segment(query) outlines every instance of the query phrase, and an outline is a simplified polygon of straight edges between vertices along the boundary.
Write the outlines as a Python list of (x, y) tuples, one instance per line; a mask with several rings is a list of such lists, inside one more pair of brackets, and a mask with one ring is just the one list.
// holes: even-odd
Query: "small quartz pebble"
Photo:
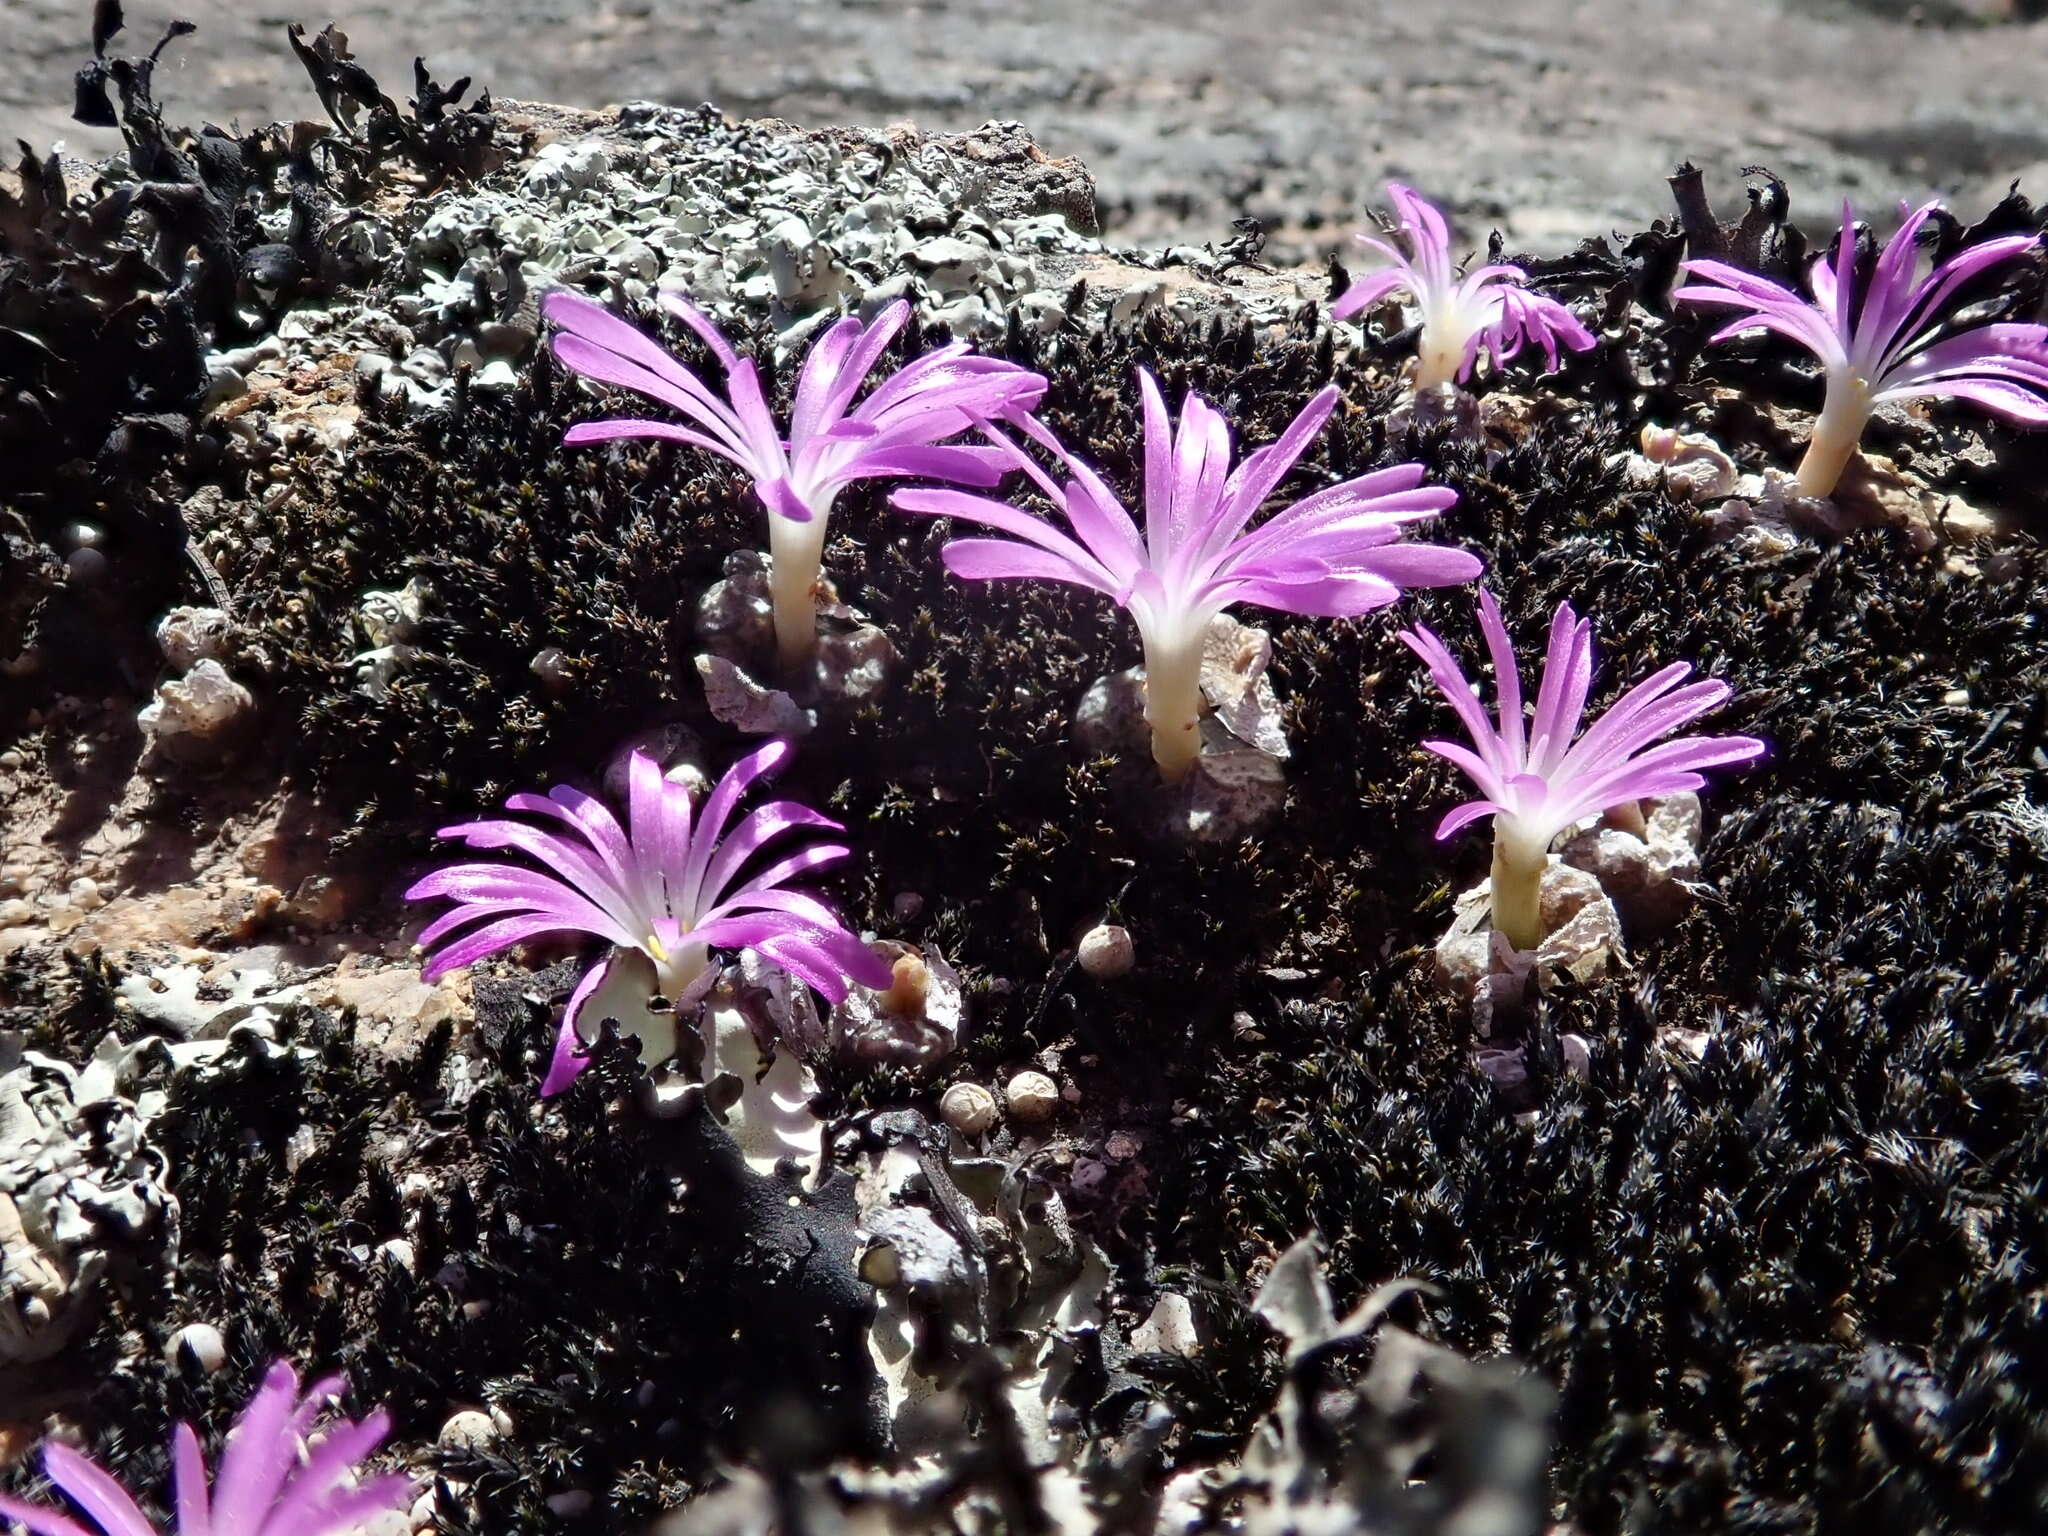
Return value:
[(1134, 966), (1134, 946), (1130, 934), (1122, 926), (1105, 924), (1092, 927), (1081, 937), (1078, 947), (1078, 958), (1081, 968), (1092, 977), (1102, 980), (1119, 978), (1128, 974)]
[(1005, 1095), (1009, 1113), (1022, 1123), (1032, 1124), (1042, 1122), (1050, 1118), (1059, 1105), (1060, 1097), (1058, 1088), (1050, 1078), (1036, 1071), (1024, 1071), (1015, 1075), (1006, 1086)]
[(178, 1330), (165, 1344), (166, 1362), (176, 1366), (183, 1351), (189, 1350), (194, 1361), (203, 1372), (211, 1374), (221, 1368), (227, 1358), (224, 1337), (216, 1327), (205, 1323), (192, 1323)]
[[(987, 1133), (996, 1124), (998, 1109), (994, 1095), (986, 1088), (976, 1083), (962, 1082), (948, 1087), (941, 1100), (941, 1114), (949, 1126), (966, 1136), (978, 1136)], [(1011, 1084), (1011, 1093), (1015, 1092), (1017, 1082), (1037, 1075), (1026, 1073)]]
[(491, 1415), (477, 1409), (466, 1409), (451, 1415), (442, 1425), (437, 1438), (438, 1443), (445, 1447), (475, 1450), (483, 1449), (499, 1436), (499, 1430)]

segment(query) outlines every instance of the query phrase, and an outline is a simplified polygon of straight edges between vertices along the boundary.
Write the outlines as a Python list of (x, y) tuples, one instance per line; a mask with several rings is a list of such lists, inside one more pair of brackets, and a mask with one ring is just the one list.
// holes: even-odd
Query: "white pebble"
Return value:
[(403, 1238), (394, 1238), (380, 1245), (378, 1252), (387, 1258), (399, 1268), (409, 1273), (415, 1272), (416, 1258), (413, 1243)]
[(189, 1349), (195, 1362), (204, 1373), (211, 1374), (223, 1367), (226, 1357), (225, 1341), (219, 1330), (210, 1324), (192, 1323), (178, 1330), (167, 1342), (165, 1349), (165, 1361), (174, 1366), (179, 1362), (181, 1351)]
[(464, 1409), (450, 1416), (441, 1427), (436, 1441), (443, 1447), (482, 1450), (498, 1437), (499, 1431), (490, 1414), (474, 1409)]
[(1102, 980), (1120, 978), (1132, 971), (1135, 955), (1133, 942), (1126, 928), (1115, 925), (1098, 925), (1088, 930), (1079, 941), (1078, 958), (1081, 968), (1092, 977)]
[(1043, 1122), (1052, 1116), (1060, 1102), (1059, 1089), (1049, 1077), (1036, 1071), (1024, 1071), (1015, 1075), (1006, 1086), (1005, 1095), (1009, 1112), (1019, 1121), (1027, 1124)]
[(960, 1082), (948, 1088), (940, 1101), (941, 1114), (949, 1126), (967, 1136), (979, 1136), (992, 1129), (996, 1122), (998, 1111), (994, 1096), (988, 1089), (976, 1083)]

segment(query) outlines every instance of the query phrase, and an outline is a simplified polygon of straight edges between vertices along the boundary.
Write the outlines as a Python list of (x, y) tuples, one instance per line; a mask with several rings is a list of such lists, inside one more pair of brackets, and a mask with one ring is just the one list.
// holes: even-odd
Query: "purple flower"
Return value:
[(1402, 290), (1409, 294), (1421, 312), (1421, 335), (1415, 387), (1424, 390), (1469, 379), (1483, 350), (1490, 351), (1495, 367), (1513, 357), (1527, 341), (1540, 346), (1550, 370), (1559, 366), (1559, 340), (1574, 351), (1594, 347), (1596, 339), (1567, 308), (1553, 300), (1522, 290), (1528, 274), (1513, 264), (1484, 265), (1459, 278), (1451, 262), (1448, 229), (1440, 212), (1403, 184), (1388, 183), (1388, 192), (1399, 214), (1398, 228), (1413, 251), (1412, 259), (1382, 241), (1361, 234), (1360, 241), (1385, 255), (1395, 265), (1357, 280), (1331, 307), (1332, 319), (1343, 320)]
[(1575, 823), (1635, 799), (1699, 788), (1705, 782), (1698, 769), (1754, 759), (1766, 745), (1755, 737), (1737, 736), (1658, 741), (1725, 702), (1732, 690), (1719, 679), (1685, 683), (1692, 666), (1674, 662), (1628, 690), (1582, 735), (1578, 734), (1593, 673), (1591, 626), (1563, 602), (1556, 610), (1533, 720), (1525, 725), (1522, 696), (1512, 645), (1494, 598), (1481, 588), (1478, 608), (1499, 694), (1498, 724), (1489, 721), (1458, 663), (1436, 635), (1421, 625), (1399, 637), (1420, 657), (1471, 737), (1473, 748), (1433, 739), (1422, 745), (1462, 769), (1483, 796), (1446, 814), (1435, 833), (1440, 841), (1487, 814), (1496, 817), (1492, 891), (1494, 925), (1517, 949), (1532, 950), (1541, 942), (1540, 884), (1552, 840)]
[[(342, 1418), (306, 1447), (306, 1439), (323, 1407), (343, 1386), (339, 1376), (319, 1380), (300, 1400), (297, 1377), (288, 1362), (275, 1362), (231, 1433), (210, 1496), (198, 1439), (189, 1425), (180, 1422), (173, 1435), (172, 1456), (177, 1536), (341, 1536), (379, 1513), (405, 1510), (414, 1494), (411, 1478), (388, 1474), (357, 1480), (356, 1469), (389, 1434), (389, 1415), (380, 1408), (358, 1424)], [(44, 1474), (90, 1518), (90, 1528), (59, 1512), (0, 1495), (0, 1515), (21, 1522), (33, 1536), (156, 1536), (157, 1530), (115, 1480), (91, 1460), (61, 1444), (50, 1443), (43, 1452)]]
[(1351, 617), (1393, 602), (1404, 587), (1446, 585), (1470, 580), (1482, 569), (1476, 557), (1454, 548), (1398, 542), (1409, 524), (1436, 514), (1456, 500), (1449, 488), (1422, 486), (1423, 466), (1410, 463), (1342, 482), (1277, 511), (1249, 533), (1245, 530), (1327, 420), (1340, 396), (1332, 385), (1312, 399), (1277, 441), (1252, 453), (1231, 471), (1232, 438), (1226, 420), (1198, 395), (1188, 394), (1176, 432), (1152, 375), (1139, 370), (1145, 433), (1144, 533), (1100, 478), (1033, 420), (1025, 429), (1062, 462), (1072, 477), (1063, 488), (993, 429), (987, 429), (1065, 516), (1074, 533), (989, 498), (949, 490), (905, 490), (891, 497), (900, 511), (963, 519), (1011, 537), (954, 539), (941, 552), (952, 574), (969, 579), (1021, 577), (1068, 582), (1101, 591), (1129, 610), (1140, 628), (1146, 664), (1146, 708), (1155, 758), (1169, 783), (1181, 778), (1199, 755), (1200, 661), (1208, 624), (1224, 607), (1241, 600), (1304, 616)]
[(1716, 342), (1755, 328), (1775, 332), (1809, 349), (1822, 364), (1825, 378), (1824, 404), (1796, 477), (1800, 494), (1816, 497), (1832, 494), (1871, 414), (1881, 404), (1918, 397), (1951, 397), (2030, 426), (2048, 423), (2048, 403), (2037, 391), (2048, 390), (2048, 326), (2012, 323), (1983, 324), (1936, 340), (1943, 309), (1975, 276), (2039, 247), (2038, 235), (2014, 235), (1973, 244), (1916, 282), (1916, 236), (1939, 204), (1931, 202), (1909, 216), (1880, 254), (1860, 306), (1854, 293), (1856, 238), (1853, 211), (1846, 201), (1834, 261), (1818, 255), (1809, 268), (1812, 303), (1778, 283), (1718, 261), (1685, 262), (1683, 269), (1707, 283), (1675, 289), (1674, 300), (1742, 311), (1710, 339)]
[(565, 366), (590, 378), (639, 392), (666, 404), (692, 425), (630, 418), (581, 423), (565, 434), (569, 444), (624, 438), (659, 438), (682, 442), (726, 458), (747, 472), (769, 517), (775, 626), (783, 666), (792, 670), (808, 659), (815, 645), (815, 596), (828, 517), (838, 492), (856, 480), (920, 476), (990, 487), (1002, 477), (1001, 459), (984, 446), (933, 446), (971, 426), (976, 417), (1011, 417), (1034, 408), (1046, 388), (1044, 379), (1001, 360), (975, 356), (960, 342), (928, 352), (882, 381), (856, 408), (852, 400), (910, 314), (907, 302), (892, 303), (870, 326), (848, 316), (812, 343), (800, 374), (786, 441), (771, 415), (753, 359), (740, 357), (703, 312), (670, 294), (660, 302), (700, 337), (726, 371), (727, 393), (723, 398), (650, 338), (585, 297), (559, 290), (543, 300), (543, 313), (557, 328), (552, 351)]
[[(711, 793), (693, 829), (692, 795), (641, 752), (632, 753), (628, 776), (630, 836), (600, 802), (569, 787), (509, 797), (506, 809), (551, 818), (560, 831), (503, 819), (443, 827), (438, 834), (480, 849), (514, 848), (549, 872), (503, 863), (461, 863), (431, 873), (406, 891), (407, 899), (451, 898), (457, 903), (420, 934), (423, 946), (444, 945), (423, 968), (428, 981), (543, 933), (584, 932), (609, 940), (614, 950), (583, 977), (568, 1002), (541, 1094), (559, 1093), (584, 1069), (585, 1047), (608, 1015), (641, 1038), (652, 1062), (674, 1054), (676, 1010), (705, 992), (718, 975), (708, 956), (713, 947), (752, 949), (837, 1002), (846, 996), (848, 979), (873, 987), (888, 986), (891, 970), (814, 895), (786, 888), (789, 880), (848, 855), (845, 845), (812, 842), (742, 880), (743, 866), (767, 844), (797, 829), (843, 830), (839, 824), (791, 800), (763, 803), (732, 825), (736, 805), (752, 784), (790, 757), (790, 744), (774, 740), (734, 764)], [(649, 1008), (655, 996), (677, 1005), (664, 1011)]]

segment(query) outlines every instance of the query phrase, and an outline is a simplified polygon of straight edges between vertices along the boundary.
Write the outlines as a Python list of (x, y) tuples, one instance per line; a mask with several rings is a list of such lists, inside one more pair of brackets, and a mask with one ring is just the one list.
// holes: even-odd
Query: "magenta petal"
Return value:
[(1293, 581), (1267, 578), (1233, 582), (1224, 587), (1232, 601), (1251, 602), (1277, 611), (1313, 617), (1356, 618), (1398, 601), (1401, 588), (1370, 573), (1331, 573), (1310, 579)]
[(811, 344), (800, 375), (791, 416), (790, 436), (793, 444), (800, 446), (819, 431), (831, 425), (836, 416), (831, 398), (850, 351), (864, 329), (858, 319), (850, 316), (836, 323)]
[(805, 828), (836, 831), (844, 830), (840, 824), (794, 801), (777, 801), (754, 808), (725, 836), (714, 858), (707, 864), (697, 898), (698, 906), (716, 904), (744, 862), (772, 841), (789, 832)]
[(1887, 389), (1883, 398), (1891, 400), (1920, 397), (1954, 399), (1974, 405), (1986, 411), (2029, 426), (2048, 425), (2048, 398), (2020, 384), (1998, 379), (1978, 378), (1939, 381)]
[(44, 1470), (49, 1479), (84, 1510), (108, 1536), (155, 1536), (155, 1532), (127, 1492), (107, 1473), (83, 1455), (59, 1443), (49, 1443), (43, 1453)]
[(551, 1097), (565, 1090), (588, 1066), (589, 1058), (577, 1025), (582, 1008), (604, 980), (613, 962), (613, 957), (609, 955), (590, 968), (579, 981), (563, 1011), (550, 1061), (539, 1090), (540, 1098)]
[(1029, 545), (1005, 540), (983, 539), (963, 539), (950, 541), (941, 548), (941, 560), (951, 574), (964, 580), (983, 580), (1024, 578), (1069, 583), (1104, 590), (1110, 585), (1069, 559)]
[[(387, 1410), (377, 1409), (356, 1424), (344, 1420), (328, 1427), (311, 1447), (286, 1492), (273, 1509), (271, 1518), (285, 1525), (288, 1514), (315, 1506), (333, 1496), (338, 1485), (381, 1445), (391, 1429), (391, 1417)], [(326, 1396), (315, 1391), (302, 1406), (311, 1420), (322, 1408)]]
[(1442, 818), (1434, 834), (1436, 841), (1446, 841), (1471, 823), (1500, 812), (1500, 807), (1490, 800), (1476, 800), (1456, 807)]
[(32, 1536), (95, 1536), (71, 1517), (57, 1511), (32, 1505), (8, 1495), (0, 1493), (0, 1517), (20, 1522)]
[(177, 1523), (180, 1531), (202, 1532), (210, 1528), (211, 1520), (209, 1493), (205, 1467), (197, 1436), (189, 1424), (181, 1422), (174, 1428), (172, 1458)]
[(1726, 700), (1727, 685), (1714, 679), (1682, 686), (1690, 664), (1675, 662), (1632, 687), (1582, 734), (1577, 735), (1592, 677), (1591, 626), (1563, 602), (1555, 610), (1533, 725), (1524, 737), (1519, 686), (1508, 635), (1492, 596), (1481, 590), (1480, 619), (1500, 682), (1501, 716), (1498, 728), (1485, 718), (1449, 651), (1428, 630), (1405, 631), (1401, 637), (1422, 659), (1471, 736), (1473, 749), (1434, 739), (1422, 745), (1460, 768), (1485, 797), (1448, 815), (1438, 835), (1444, 837), (1489, 810), (1531, 819), (1531, 827), (1557, 830), (1630, 799), (1700, 786), (1698, 769), (1751, 759), (1765, 749), (1755, 737), (1660, 739)]
[(795, 522), (804, 523), (812, 521), (816, 514), (798, 493), (786, 476), (779, 476), (772, 479), (756, 482), (754, 489), (758, 498), (771, 513)]
[(1466, 550), (1443, 546), (1403, 543), (1377, 548), (1363, 558), (1362, 567), (1377, 576), (1402, 588), (1419, 587), (1432, 588), (1459, 584), (1476, 579), (1485, 568), (1479, 558)]
[(1375, 305), (1394, 293), (1408, 287), (1411, 281), (1409, 273), (1403, 267), (1381, 270), (1354, 281), (1331, 306), (1330, 318), (1340, 322)]
[(623, 439), (658, 439), (678, 441), (704, 449), (746, 467), (746, 461), (727, 444), (700, 432), (657, 421), (625, 418), (614, 418), (572, 425), (563, 436), (565, 446)]
[(297, 1395), (298, 1377), (287, 1362), (279, 1360), (271, 1365), (258, 1392), (237, 1421), (219, 1465), (213, 1488), (213, 1513), (216, 1526), (231, 1529), (256, 1529), (296, 1459), (297, 1447), (288, 1428)]
[(451, 971), (467, 966), (525, 940), (546, 933), (563, 931), (564, 924), (553, 914), (524, 914), (498, 920), (454, 942), (433, 957), (423, 969), (422, 979), (430, 983)]
[(895, 477), (917, 477), (949, 481), (958, 484), (987, 487), (999, 484), (1006, 469), (999, 456), (979, 447), (911, 446), (877, 450), (861, 455), (841, 477), (847, 481)]

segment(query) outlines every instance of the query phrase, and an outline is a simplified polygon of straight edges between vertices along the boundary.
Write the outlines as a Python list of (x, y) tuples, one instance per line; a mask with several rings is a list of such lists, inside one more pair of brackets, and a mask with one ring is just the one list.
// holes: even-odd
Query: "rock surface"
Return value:
[[(1658, 216), (1659, 179), (1689, 156), (1724, 190), (1754, 162), (1797, 177), (1815, 213), (1848, 194), (1887, 207), (1896, 187), (1982, 191), (2048, 154), (2034, 111), (2039, 56), (2016, 0), (1704, 1), (1641, 26), (1633, 6), (1537, 0), (1506, 12), (1484, 0), (1454, 0), (1425, 10), (1276, 0), (1254, 7), (1166, 5), (1102, 8), (1071, 0), (1026, 7), (845, 8), (788, 0), (679, 12), (643, 4), (565, 12), (531, 1), (433, 0), (420, 6), (355, 5), (335, 14), (378, 79), (404, 80), (415, 53), (476, 77), (500, 97), (597, 103), (645, 97), (683, 104), (707, 98), (744, 115), (966, 130), (992, 117), (1028, 120), (1054, 153), (1082, 156), (1106, 189), (1105, 223), (1126, 237), (1164, 244), (1212, 239), (1240, 212), (1276, 228), (1275, 252), (1294, 258), (1336, 248), (1393, 176), (1443, 196), (1476, 234), (1501, 221), (1512, 238), (1540, 242)], [(198, 37), (172, 47), (173, 91), (219, 121), (249, 124), (304, 115), (303, 84), (270, 13), (215, 0), (176, 8), (200, 25)], [(62, 138), (83, 159), (118, 151), (117, 134), (71, 123), (56, 88), (85, 52), (86, 9), (45, 3), (12, 15), (0, 75), (0, 127), (41, 144)]]

